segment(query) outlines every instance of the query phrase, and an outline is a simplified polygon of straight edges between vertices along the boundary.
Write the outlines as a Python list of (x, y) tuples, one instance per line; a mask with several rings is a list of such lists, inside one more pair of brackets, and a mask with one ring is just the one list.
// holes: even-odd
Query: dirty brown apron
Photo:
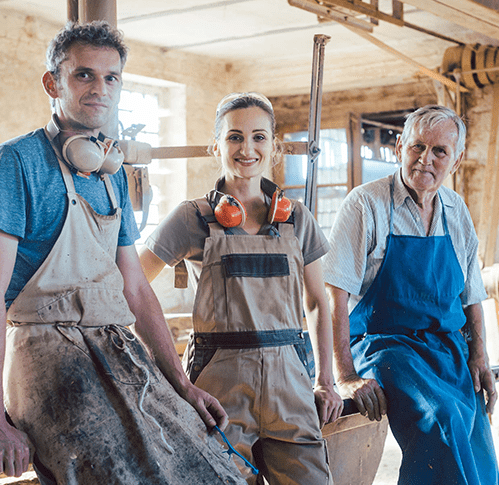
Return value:
[[(205, 242), (202, 266), (193, 311), (193, 331), (184, 358), (184, 366), (192, 381), (218, 398), (229, 415), (230, 424), (225, 433), (238, 451), (261, 470), (270, 484), (305, 485), (331, 483), (327, 461), (327, 453), (321, 433), (311, 382), (307, 370), (302, 323), (303, 276), (304, 266), (300, 244), (294, 233), (294, 223), (280, 223), (271, 229), (275, 233), (270, 235), (235, 234), (219, 225), (213, 217), (213, 209), (204, 197), (195, 201), (211, 232)], [(241, 472), (252, 483), (251, 471), (242, 465)], [(258, 448), (257, 458), (253, 455)]]
[(115, 263), (115, 256), (121, 217), (109, 178), (103, 177), (115, 212), (111, 216), (97, 214), (85, 200), (76, 193), (70, 170), (59, 160), (67, 190), (68, 208), (64, 227), (50, 254), (14, 301), (8, 312), (7, 348), (4, 377), (6, 409), (16, 426), (28, 434), (36, 449), (37, 457), (45, 472), (40, 474), (42, 483), (56, 483), (60, 485), (131, 484), (235, 484), (244, 483), (216, 440), (209, 435), (197, 412), (181, 398), (150, 359), (144, 348), (126, 327), (136, 321), (123, 295), (123, 279)]

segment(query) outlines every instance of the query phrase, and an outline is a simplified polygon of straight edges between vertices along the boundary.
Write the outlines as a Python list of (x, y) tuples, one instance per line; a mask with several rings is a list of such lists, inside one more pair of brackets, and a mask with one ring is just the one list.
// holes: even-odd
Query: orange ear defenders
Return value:
[(284, 192), (278, 187), (273, 194), (271, 203), (267, 218), (270, 225), (274, 222), (286, 222), (291, 215), (292, 205), (290, 200), (284, 196)]
[[(221, 198), (214, 211), (215, 217), (218, 223), (224, 227), (228, 228), (244, 226), (247, 215), (243, 204), (234, 196), (225, 193)], [(267, 218), (269, 224), (276, 222), (286, 222), (291, 215), (292, 205), (290, 200), (284, 196), (284, 192), (278, 187), (273, 194), (271, 203)]]

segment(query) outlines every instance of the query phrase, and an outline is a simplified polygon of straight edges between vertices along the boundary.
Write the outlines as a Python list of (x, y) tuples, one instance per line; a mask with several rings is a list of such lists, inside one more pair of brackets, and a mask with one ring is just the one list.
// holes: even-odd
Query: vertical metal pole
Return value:
[(319, 142), (321, 118), (324, 56), (325, 46), (330, 39), (328, 35), (315, 35), (312, 68), (312, 76), (310, 102), (310, 107), (308, 137), (308, 158), (304, 205), (315, 215), (316, 209), (317, 175), (317, 158), (320, 153)]

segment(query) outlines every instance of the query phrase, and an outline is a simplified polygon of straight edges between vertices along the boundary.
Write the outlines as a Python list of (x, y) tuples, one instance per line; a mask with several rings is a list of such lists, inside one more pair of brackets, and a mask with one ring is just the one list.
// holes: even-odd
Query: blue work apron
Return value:
[(496, 461), (489, 422), (485, 410), (483, 393), (475, 394), (467, 363), (468, 347), (460, 331), (466, 320), (459, 297), (464, 288), (464, 277), (449, 234), (444, 207), (442, 202), (442, 222), (445, 234), (441, 236), (423, 237), (393, 234), (393, 181), (391, 187), (390, 228), (383, 262), (378, 273), (369, 289), (350, 315), (352, 352), (357, 372), (364, 378), (375, 378), (384, 390), (388, 403), (388, 416), (391, 429), (403, 452), (398, 485), (496, 485), (499, 481)]

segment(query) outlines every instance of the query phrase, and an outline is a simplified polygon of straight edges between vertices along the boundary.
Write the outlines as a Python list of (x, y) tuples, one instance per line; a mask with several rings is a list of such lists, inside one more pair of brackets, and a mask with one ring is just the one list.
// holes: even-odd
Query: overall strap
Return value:
[(59, 157), (57, 157), (58, 161), (62, 174), (63, 178), (67, 191), (69, 197), (72, 198), (76, 197), (77, 193), (76, 192), (72, 175), (69, 169), (65, 163), (63, 163)]
[[(193, 200), (202, 217), (208, 226), (211, 236), (213, 228), (216, 232), (220, 232), (224, 233), (223, 229), (217, 222), (210, 204), (205, 197), (204, 197)], [(188, 272), (185, 260), (181, 260), (174, 268), (174, 288), (180, 289), (184, 289), (188, 287)]]
[(118, 207), (118, 205), (116, 197), (110, 178), (108, 174), (103, 174), (101, 177), (104, 182), (111, 204), (112, 209), (115, 211)]
[(210, 236), (215, 235), (225, 235), (225, 229), (220, 225), (216, 219), (214, 214), (214, 210), (209, 202), (206, 197), (194, 199), (194, 203), (195, 203), (204, 221), (208, 225)]
[(393, 176), (390, 185), (390, 207), (389, 228), (389, 235), (393, 234), (393, 220), (394, 200), (394, 182), (395, 176)]
[(287, 237), (291, 237), (295, 235), (294, 230), (294, 216), (292, 219), (291, 216), (289, 221), (283, 222), (278, 223), (277, 226), (279, 235), (280, 235)]

